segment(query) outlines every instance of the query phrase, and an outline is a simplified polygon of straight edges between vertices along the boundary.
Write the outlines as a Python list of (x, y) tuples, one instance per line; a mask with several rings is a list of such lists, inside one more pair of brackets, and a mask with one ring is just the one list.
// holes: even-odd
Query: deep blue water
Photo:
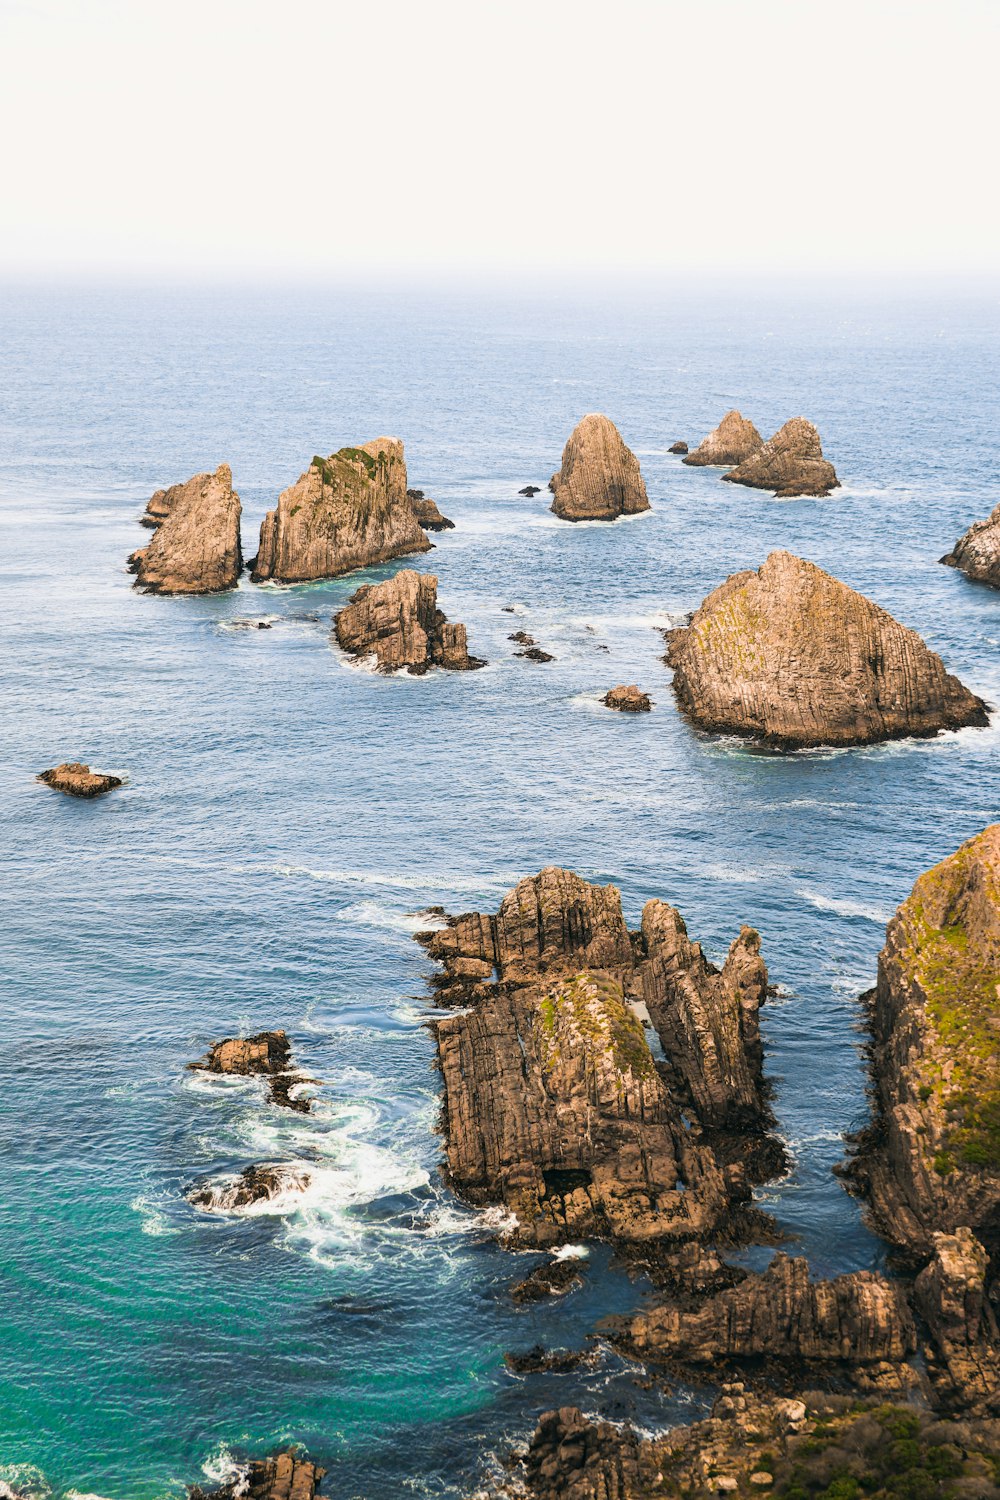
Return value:
[[(3, 853), (0, 1265), (0, 1478), (120, 1500), (177, 1494), (234, 1453), (300, 1440), (332, 1471), (326, 1490), (341, 1499), (468, 1493), (484, 1456), (527, 1434), (539, 1409), (565, 1401), (662, 1424), (695, 1410), (704, 1393), (645, 1394), (610, 1357), (593, 1373), (514, 1380), (501, 1365), (505, 1348), (580, 1343), (598, 1319), (643, 1295), (595, 1252), (584, 1289), (551, 1308), (516, 1311), (504, 1288), (534, 1261), (507, 1255), (438, 1182), (437, 1087), (414, 909), (492, 907), (514, 880), (554, 861), (620, 887), (630, 921), (654, 894), (675, 902), (714, 958), (745, 921), (757, 925), (780, 997), (766, 1008), (767, 1065), (795, 1169), (763, 1197), (822, 1274), (882, 1263), (883, 1251), (830, 1171), (865, 1107), (855, 996), (872, 982), (885, 921), (919, 872), (998, 815), (997, 729), (877, 748), (776, 758), (695, 733), (674, 710), (659, 629), (732, 572), (782, 545), (823, 565), (919, 630), (970, 687), (1000, 706), (1000, 598), (935, 561), (996, 500), (997, 301), (637, 294), (633, 296), (6, 289), (0, 298), (0, 517)], [(438, 574), (441, 605), (491, 665), (479, 674), (380, 679), (345, 663), (328, 641), (330, 614), (359, 584), (409, 562), (324, 584), (183, 600), (136, 595), (123, 561), (147, 537), (135, 520), (151, 491), (227, 460), (242, 497), (248, 556), (263, 512), (315, 453), (387, 433), (404, 437), (410, 475), (457, 523), (415, 566)], [(697, 441), (735, 404), (766, 433), (799, 412), (816, 421), (845, 486), (827, 501), (775, 502), (666, 455), (674, 438)], [(640, 457), (654, 510), (611, 526), (568, 526), (515, 492), (552, 474), (572, 425), (588, 410), (606, 411)], [(255, 1083), (199, 1078), (183, 1066), (223, 1034), (284, 1025), (321, 1098), (310, 1118), (273, 1110)], [(183, 1194), (197, 1180), (279, 1155), (312, 1162), (316, 1184), (296, 1213), (227, 1219), (196, 1214)], [(77, 757), (128, 775), (127, 788), (93, 805), (59, 797), (32, 780), (41, 768)], [(655, 712), (635, 719), (606, 713), (596, 699), (620, 680), (652, 692)], [(517, 660), (506, 636), (520, 626), (558, 658), (546, 667)], [(235, 617), (272, 616), (271, 631), (231, 630)]]

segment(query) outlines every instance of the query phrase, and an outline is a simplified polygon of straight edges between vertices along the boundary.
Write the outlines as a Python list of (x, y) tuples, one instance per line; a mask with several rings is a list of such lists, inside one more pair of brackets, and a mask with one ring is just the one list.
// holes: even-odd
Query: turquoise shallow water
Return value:
[[(659, 630), (732, 571), (783, 545), (825, 566), (919, 629), (970, 687), (1000, 706), (1000, 596), (936, 565), (963, 528), (994, 505), (998, 311), (994, 302), (559, 299), (494, 295), (6, 290), (0, 299), (0, 537), (3, 1061), (0, 1094), (0, 1478), (124, 1500), (178, 1494), (232, 1454), (298, 1439), (331, 1469), (327, 1492), (346, 1499), (467, 1493), (483, 1457), (526, 1433), (538, 1409), (567, 1401), (660, 1423), (697, 1409), (705, 1393), (644, 1394), (610, 1357), (595, 1372), (514, 1380), (500, 1363), (504, 1349), (582, 1340), (599, 1317), (643, 1295), (595, 1252), (585, 1288), (551, 1309), (516, 1311), (504, 1288), (532, 1259), (508, 1256), (438, 1182), (437, 1095), (415, 909), (493, 907), (509, 883), (551, 861), (620, 885), (631, 921), (653, 894), (675, 901), (712, 956), (721, 956), (742, 920), (758, 926), (779, 996), (766, 1010), (768, 1066), (795, 1167), (765, 1198), (822, 1273), (881, 1263), (883, 1251), (829, 1171), (865, 1107), (855, 996), (872, 981), (885, 920), (920, 871), (998, 815), (997, 729), (857, 751), (774, 758), (693, 732), (674, 711)], [(136, 596), (123, 560), (146, 537), (134, 520), (152, 489), (228, 460), (244, 502), (247, 555), (262, 513), (313, 454), (382, 433), (405, 438), (410, 475), (457, 524), (412, 565), (438, 573), (441, 604), (491, 666), (473, 675), (383, 680), (346, 664), (328, 642), (330, 613), (368, 574), (296, 589), (253, 588), (205, 601)], [(817, 421), (845, 486), (826, 502), (775, 502), (666, 455), (675, 437), (697, 440), (734, 404), (767, 432), (800, 411)], [(587, 410), (606, 410), (640, 456), (654, 511), (610, 527), (562, 525), (517, 489), (548, 480), (573, 423)], [(183, 1067), (222, 1034), (286, 1026), (303, 1069), (322, 1081), (313, 1117), (275, 1112), (254, 1083), (199, 1078)], [(276, 1156), (310, 1163), (315, 1185), (295, 1213), (226, 1219), (197, 1215), (183, 1194), (197, 1180)], [(35, 771), (69, 757), (128, 774), (128, 788), (95, 805), (60, 798), (32, 781)], [(600, 709), (597, 697), (619, 680), (650, 690), (656, 711), (633, 721)], [(506, 635), (520, 626), (556, 655), (548, 667), (516, 660)], [(272, 631), (232, 630), (236, 617), (271, 616)]]

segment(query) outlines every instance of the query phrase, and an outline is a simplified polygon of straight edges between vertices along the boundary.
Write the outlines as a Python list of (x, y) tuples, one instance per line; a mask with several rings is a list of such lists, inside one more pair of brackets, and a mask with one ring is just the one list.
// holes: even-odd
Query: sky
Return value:
[(323, 278), (349, 275), (547, 273), (992, 276), (1000, 250), (995, 68), (1000, 38), (999, 0), (504, 0), (0, 0), (0, 274)]

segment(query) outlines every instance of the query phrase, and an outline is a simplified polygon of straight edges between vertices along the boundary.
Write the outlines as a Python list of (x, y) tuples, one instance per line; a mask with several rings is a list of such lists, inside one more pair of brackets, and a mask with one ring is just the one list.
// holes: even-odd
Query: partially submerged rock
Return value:
[(554, 656), (543, 649), (534, 644), (530, 644), (524, 650), (513, 653), (515, 656), (538, 663), (547, 663), (555, 660)]
[(297, 482), (281, 494), (276, 509), (267, 513), (261, 527), (259, 552), (250, 564), (253, 580), (293, 583), (326, 578), (431, 548), (408, 499), (403, 444), (399, 439), (382, 437), (358, 447), (346, 447), (326, 458), (316, 456)]
[(435, 665), (448, 670), (473, 670), (487, 663), (468, 654), (466, 627), (459, 623), (450, 623), (437, 607), (437, 577), (405, 569), (379, 585), (364, 585), (335, 617), (334, 630), (341, 649), (358, 656), (374, 656), (381, 672), (390, 672), (405, 668), (411, 675), (422, 675)]
[(233, 1476), (219, 1487), (207, 1491), (194, 1486), (190, 1492), (190, 1500), (313, 1500), (326, 1471), (298, 1454), (294, 1449), (290, 1448), (273, 1456), (239, 1465)]
[(425, 497), (423, 491), (408, 490), (407, 494), (418, 522), (423, 530), (437, 532), (455, 528), (454, 523), (443, 515), (434, 500)]
[(541, 487), (533, 485), (527, 485), (518, 491), (519, 496), (528, 497), (530, 498), (541, 492)]
[(554, 496), (550, 509), (559, 517), (571, 521), (590, 519), (613, 520), (620, 516), (646, 511), (650, 508), (638, 461), (625, 444), (613, 423), (603, 415), (591, 414), (584, 417), (574, 430), (564, 448), (561, 470), (553, 476), (549, 486)]
[(738, 410), (733, 409), (726, 414), (716, 428), (691, 452), (684, 457), (684, 463), (693, 466), (712, 466), (731, 467), (748, 458), (763, 446), (763, 438), (752, 422), (742, 417)]
[(997, 505), (986, 519), (974, 522), (958, 541), (952, 551), (940, 559), (943, 564), (960, 569), (971, 579), (985, 583), (995, 588), (1000, 588), (1000, 505)]
[(669, 454), (684, 455), (689, 452), (689, 445), (683, 441), (677, 441), (670, 446), (668, 450)]
[(638, 712), (650, 712), (652, 705), (650, 697), (646, 694), (640, 691), (636, 685), (620, 685), (610, 690), (601, 700), (605, 706), (616, 711), (633, 713)]
[(292, 1095), (291, 1090), (304, 1080), (292, 1069), (291, 1046), (285, 1030), (274, 1030), (243, 1038), (227, 1038), (213, 1045), (204, 1059), (189, 1065), (190, 1069), (228, 1075), (268, 1077), (272, 1102), (300, 1112), (309, 1112), (312, 1100)]
[(148, 505), (146, 521), (157, 529), (148, 545), (130, 555), (128, 566), (136, 575), (136, 587), (148, 593), (169, 594), (205, 594), (236, 588), (243, 565), (240, 538), (241, 502), (233, 488), (230, 466), (222, 463), (214, 474), (203, 473), (153, 496)]
[(815, 426), (799, 416), (786, 422), (768, 442), (740, 462), (729, 472), (722, 476), (724, 480), (774, 492), (777, 498), (824, 497), (840, 485), (833, 465), (823, 457), (819, 433)]
[(674, 688), (681, 708), (699, 727), (716, 732), (757, 737), (773, 748), (786, 750), (812, 746), (862, 744), (988, 724), (986, 705), (954, 678), (915, 632), (899, 624), (886, 611), (811, 563), (779, 550), (759, 570), (736, 573), (704, 600), (688, 626), (669, 632), (667, 660), (674, 670)]
[(86, 763), (63, 763), (38, 774), (37, 780), (56, 790), (75, 797), (90, 799), (104, 794), (124, 784), (122, 779), (111, 775), (92, 772)]
[(510, 1294), (513, 1301), (518, 1305), (547, 1300), (555, 1296), (561, 1296), (581, 1285), (587, 1262), (585, 1258), (577, 1256), (554, 1257), (538, 1266), (511, 1287)]
[(223, 1181), (202, 1183), (187, 1196), (192, 1205), (211, 1212), (230, 1212), (272, 1200), (286, 1193), (304, 1191), (311, 1179), (309, 1173), (298, 1167), (287, 1163), (266, 1163), (248, 1167), (236, 1177)]

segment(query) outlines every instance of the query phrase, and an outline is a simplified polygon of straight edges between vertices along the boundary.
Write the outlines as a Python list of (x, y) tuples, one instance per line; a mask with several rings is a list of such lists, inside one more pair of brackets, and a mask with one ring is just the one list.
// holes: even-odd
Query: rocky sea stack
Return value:
[(346, 447), (326, 458), (316, 456), (297, 482), (281, 494), (276, 509), (267, 513), (261, 527), (259, 552), (251, 564), (252, 580), (293, 583), (326, 578), (431, 548), (407, 496), (407, 480), (403, 446), (399, 439), (383, 437), (358, 447)]
[(774, 492), (776, 498), (824, 497), (840, 485), (832, 464), (824, 458), (817, 428), (801, 416), (787, 421), (773, 437), (721, 478), (727, 481)]
[(613, 520), (620, 516), (642, 512), (650, 508), (638, 461), (623, 441), (615, 425), (604, 415), (588, 414), (575, 428), (564, 449), (561, 469), (552, 478), (549, 487), (554, 497), (550, 508), (558, 516), (569, 521), (592, 520)]
[(943, 564), (960, 569), (971, 579), (985, 583), (995, 588), (1000, 588), (1000, 504), (986, 519), (973, 523), (958, 541), (952, 551), (940, 559)]
[(602, 700), (603, 704), (610, 709), (625, 713), (647, 712), (651, 711), (652, 703), (648, 695), (640, 691), (636, 685), (620, 685), (608, 691)]
[(122, 779), (112, 775), (93, 773), (86, 763), (64, 763), (38, 774), (36, 779), (53, 789), (75, 797), (87, 799), (95, 798), (123, 785)]
[(469, 655), (465, 625), (449, 622), (437, 606), (437, 577), (407, 568), (379, 585), (364, 585), (352, 597), (348, 605), (337, 613), (334, 623), (335, 636), (342, 649), (357, 656), (374, 656), (380, 671), (387, 673), (404, 668), (412, 675), (422, 675), (433, 667), (462, 671), (484, 667), (486, 663)]
[(727, 413), (717, 427), (691, 452), (684, 457), (683, 463), (693, 466), (715, 466), (728, 467), (740, 463), (762, 448), (764, 440), (754, 424), (734, 409)]
[(143, 523), (156, 527), (151, 543), (130, 555), (128, 566), (136, 575), (136, 586), (145, 592), (163, 594), (206, 594), (236, 588), (242, 568), (240, 533), (241, 502), (233, 487), (230, 467), (222, 463), (213, 474), (204, 473), (151, 497)]
[(856, 745), (988, 724), (986, 705), (954, 678), (915, 632), (897, 623), (887, 612), (811, 563), (780, 550), (771, 554), (759, 570), (736, 573), (706, 598), (687, 626), (668, 633), (667, 661), (674, 670), (674, 687), (681, 709), (700, 727), (714, 732), (755, 737), (773, 748), (786, 750), (822, 745)]

